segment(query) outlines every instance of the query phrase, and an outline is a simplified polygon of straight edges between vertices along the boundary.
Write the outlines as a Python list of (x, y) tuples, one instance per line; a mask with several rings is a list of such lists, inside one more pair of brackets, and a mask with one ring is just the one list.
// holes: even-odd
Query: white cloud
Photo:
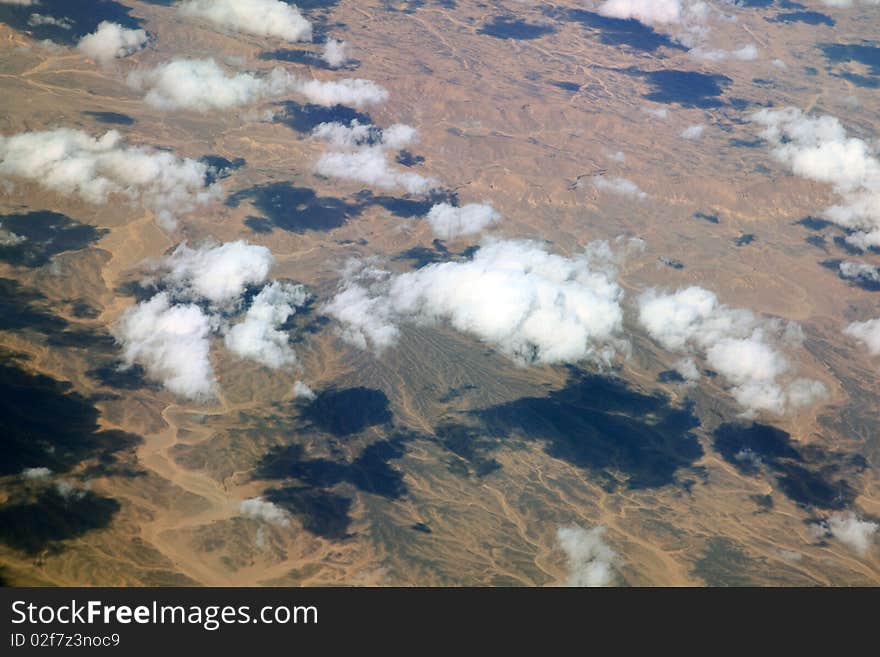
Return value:
[(320, 105), (330, 107), (337, 105), (344, 105), (359, 108), (381, 104), (387, 101), (389, 94), (386, 90), (371, 80), (359, 79), (348, 79), (324, 81), (312, 79), (304, 81), (298, 81), (293, 87), (295, 91), (303, 95), (309, 102)]
[(0, 4), (16, 5), (21, 6), (35, 6), (39, 4), (39, 0), (0, 0)]
[(277, 329), (308, 299), (303, 286), (275, 281), (268, 285), (255, 297), (242, 322), (235, 325), (225, 334), (225, 344), (230, 351), (241, 358), (253, 360), (273, 369), (292, 364), (296, 361), (296, 356), (288, 341), (288, 333)]
[(344, 105), (360, 108), (385, 102), (389, 93), (371, 80), (349, 79), (325, 81), (313, 79), (303, 80), (278, 67), (273, 68), (267, 75), (261, 76), (250, 72), (228, 73), (213, 59), (193, 59), (177, 58), (156, 67), (130, 72), (127, 82), (133, 88), (147, 91), (145, 101), (152, 106), (165, 110), (187, 109), (203, 112), (239, 107), (290, 93), (299, 93), (312, 103), (325, 106)]
[[(309, 296), (301, 285), (275, 281), (265, 284), (273, 263), (272, 253), (265, 247), (239, 240), (225, 243), (210, 242), (193, 249), (183, 242), (168, 256), (151, 264), (155, 273), (142, 284), (157, 286), (161, 291), (152, 298), (125, 311), (114, 333), (123, 350), (125, 365), (142, 364), (151, 379), (162, 383), (175, 394), (197, 399), (211, 398), (215, 393), (217, 385), (209, 357), (211, 335), (223, 335), (226, 348), (239, 358), (253, 360), (273, 369), (295, 364), (296, 356), (289, 343), (288, 333), (279, 328)], [(233, 318), (242, 312), (247, 288), (264, 285), (254, 297), (240, 321), (233, 323)]]
[(367, 145), (380, 145), (395, 150), (404, 148), (416, 142), (418, 137), (416, 129), (404, 124), (395, 124), (383, 130), (371, 124), (363, 124), (354, 118), (348, 125), (337, 122), (327, 122), (319, 124), (313, 129), (311, 134), (313, 138), (324, 140), (336, 148), (356, 148)]
[(331, 38), (326, 41), (322, 55), (322, 59), (332, 68), (337, 68), (347, 63), (348, 59), (348, 47), (345, 41), (337, 40)]
[(62, 29), (69, 30), (73, 28), (73, 20), (64, 17), (58, 18), (48, 15), (34, 13), (29, 16), (28, 22), (28, 26), (50, 25), (58, 27)]
[(872, 355), (880, 355), (880, 318), (876, 318), (860, 322), (855, 322), (848, 325), (842, 332), (846, 335), (856, 339), (864, 343)]
[(621, 301), (623, 293), (616, 281), (612, 252), (607, 242), (593, 243), (581, 254), (570, 258), (548, 253), (542, 245), (533, 242), (486, 239), (471, 261), (430, 264), (418, 270), (393, 276), (369, 267), (360, 273), (348, 271), (340, 292), (322, 310), (340, 323), (342, 337), (359, 348), (372, 347), (377, 353), (397, 342), (400, 322), (427, 323), (446, 321), (457, 330), (477, 337), (519, 363), (573, 363), (586, 359), (607, 364), (625, 344), (618, 338), (622, 323)]
[(844, 202), (824, 210), (823, 217), (853, 232), (846, 239), (848, 243), (863, 249), (872, 246), (880, 246), (880, 163), (872, 147), (864, 140), (847, 136), (845, 128), (836, 118), (829, 116), (813, 118), (794, 107), (780, 110), (762, 110), (752, 115), (751, 120), (765, 127), (760, 136), (772, 144), (775, 157), (790, 168), (794, 174), (810, 180), (832, 184)]
[[(851, 7), (857, 4), (857, 0), (820, 0), (823, 5), (831, 7), (846, 8)], [(873, 6), (880, 5), (880, 0), (860, 0), (862, 4)]]
[(844, 261), (839, 264), (840, 274), (843, 278), (868, 283), (880, 283), (880, 269), (874, 266), (864, 263), (848, 261)]
[(366, 146), (352, 151), (333, 151), (322, 154), (314, 167), (315, 172), (322, 176), (357, 181), (383, 189), (402, 188), (412, 194), (423, 194), (437, 188), (440, 184), (435, 180), (415, 173), (399, 170), (391, 167), (386, 153), (381, 146)]
[(458, 207), (445, 203), (440, 203), (433, 206), (428, 213), (426, 218), (433, 231), (440, 239), (449, 240), (464, 235), (469, 235), (481, 232), (485, 228), (501, 220), (501, 215), (488, 203), (477, 204), (473, 203)]
[(400, 332), (395, 323), (396, 319), (389, 301), (375, 285), (373, 292), (363, 285), (356, 277), (344, 281), (339, 292), (328, 302), (322, 306), (322, 312), (336, 319), (339, 324), (338, 333), (347, 342), (361, 349), (373, 348), (378, 354), (397, 343)]
[(91, 58), (103, 63), (107, 63), (115, 58), (127, 57), (145, 46), (148, 41), (147, 32), (141, 29), (128, 29), (117, 23), (102, 21), (95, 32), (84, 36), (79, 40), (77, 47)]
[(17, 234), (4, 228), (0, 222), (0, 246), (6, 247), (15, 246), (27, 241), (26, 237)]
[(236, 73), (228, 74), (212, 59), (175, 59), (151, 69), (135, 71), (128, 76), (128, 84), (136, 89), (147, 90), (145, 101), (152, 106), (165, 110), (188, 109), (204, 112), (241, 106), (286, 93), (291, 87), (292, 79), (282, 68), (274, 68), (268, 77), (259, 77), (251, 73)]
[(185, 15), (201, 18), (227, 29), (238, 32), (259, 36), (275, 37), (289, 42), (310, 41), (312, 37), (312, 26), (300, 13), (296, 7), (279, 0), (188, 0), (180, 5), (180, 11)]
[(704, 133), (706, 128), (706, 124), (696, 124), (688, 127), (681, 132), (681, 137), (685, 139), (694, 140), (701, 138)]
[(214, 328), (211, 317), (207, 315), (196, 305), (174, 305), (169, 294), (163, 292), (126, 310), (114, 331), (114, 335), (123, 348), (123, 359), (128, 366), (141, 363), (150, 379), (160, 382), (173, 393), (189, 398), (198, 399), (212, 398), (216, 391), (216, 382), (209, 356), (210, 346), (209, 337)]
[(594, 176), (592, 180), (595, 187), (601, 191), (605, 191), (635, 199), (645, 199), (648, 195), (640, 189), (636, 184), (626, 178), (618, 177)]
[(598, 13), (604, 16), (621, 19), (634, 19), (647, 24), (681, 23), (683, 9), (681, 0), (607, 0), (598, 7)]
[(642, 110), (645, 113), (659, 120), (664, 120), (668, 118), (669, 112), (667, 108), (647, 107), (643, 107)]
[(317, 395), (305, 382), (297, 380), (294, 384), (292, 391), (294, 397), (303, 399), (312, 400), (316, 399)]
[(407, 147), (417, 142), (418, 138), (417, 130), (411, 126), (397, 123), (385, 128), (382, 133), (382, 144), (388, 148), (395, 150), (399, 150)]
[[(798, 329), (777, 321), (761, 319), (749, 310), (733, 309), (719, 303), (715, 294), (703, 288), (693, 286), (670, 293), (662, 293), (652, 289), (639, 298), (639, 320), (652, 338), (668, 350), (690, 354), (701, 350), (709, 367), (724, 377), (731, 385), (731, 395), (751, 414), (761, 410), (780, 413), (813, 403), (827, 394), (821, 382), (792, 377), (794, 368), (775, 343), (795, 343), (802, 334)], [(694, 368), (681, 373), (691, 381), (694, 377)]]
[(244, 500), (239, 504), (239, 512), (244, 516), (250, 518), (264, 521), (273, 524), (285, 527), (289, 526), (290, 522), (289, 514), (282, 508), (269, 501), (261, 497), (257, 497)]
[(176, 218), (216, 199), (222, 190), (218, 185), (206, 186), (205, 179), (208, 169), (205, 164), (186, 158), (179, 158), (172, 153), (141, 146), (125, 146), (119, 133), (113, 129), (97, 139), (81, 131), (62, 128), (54, 130), (23, 133), (8, 137), (0, 136), (0, 175), (13, 176), (37, 183), (50, 190), (97, 204), (105, 204), (111, 195), (121, 195), (141, 202), (156, 213), (158, 221), (167, 229), (176, 226)]
[(759, 54), (757, 47), (753, 44), (747, 44), (737, 49), (732, 51), (717, 49), (705, 49), (698, 47), (692, 48), (688, 53), (696, 59), (704, 61), (716, 62), (723, 61), (727, 59), (734, 59), (744, 61), (756, 60)]
[(813, 534), (818, 537), (830, 536), (857, 552), (861, 556), (866, 557), (874, 543), (874, 538), (880, 526), (874, 522), (861, 520), (851, 511), (832, 513), (828, 518), (813, 525), (811, 529)]
[(242, 239), (221, 244), (209, 242), (197, 248), (191, 248), (184, 241), (171, 254), (155, 265), (156, 269), (161, 272), (161, 281), (173, 290), (175, 298), (187, 300), (206, 300), (216, 307), (226, 309), (237, 305), (247, 286), (264, 283), (273, 263), (273, 257), (269, 249), (263, 246), (250, 244)]
[(605, 527), (599, 526), (587, 531), (576, 524), (571, 526), (561, 527), (557, 530), (557, 545), (565, 554), (567, 558), (568, 573), (564, 585), (574, 587), (595, 587), (608, 586), (614, 583), (615, 576), (614, 567), (618, 559), (617, 555), (604, 541)]
[(88, 489), (88, 485), (84, 488), (78, 488), (72, 483), (68, 481), (62, 480), (55, 483), (55, 489), (60, 496), (66, 500), (80, 499), (85, 496)]
[(30, 468), (25, 468), (22, 472), (22, 476), (26, 479), (43, 479), (51, 476), (52, 472), (48, 467), (32, 467)]

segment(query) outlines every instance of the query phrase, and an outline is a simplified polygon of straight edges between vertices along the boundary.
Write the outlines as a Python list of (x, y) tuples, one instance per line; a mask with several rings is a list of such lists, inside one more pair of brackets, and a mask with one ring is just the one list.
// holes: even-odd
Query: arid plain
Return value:
[[(835, 10), (811, 0), (809, 9), (834, 23), (776, 19), (785, 9), (710, 3), (711, 48), (722, 55), (702, 57), (670, 38), (681, 26), (606, 22), (583, 3), (349, 1), (300, 3), (315, 32), (314, 42), (293, 43), (218, 29), (165, 3), (120, 0), (152, 38), (140, 52), (101, 64), (69, 45), (51, 46), (13, 25), (0, 24), (0, 135), (67, 127), (97, 136), (116, 128), (128, 143), (170, 149), (181, 158), (223, 158), (221, 196), (179, 217), (175, 229), (160, 225), (152, 208), (117, 195), (100, 204), (48, 190), (38, 181), (0, 174), (0, 226), (39, 243), (28, 258), (0, 247), (3, 430), (17, 435), (4, 449), (25, 453), (28, 439), (57, 444), (51, 477), (27, 479), (21, 469), (45, 465), (34, 454), (9, 459), (0, 482), (0, 561), (4, 582), (19, 585), (555, 585), (571, 580), (574, 557), (560, 545), (559, 527), (606, 528), (602, 540), (614, 553), (610, 583), (621, 585), (880, 585), (880, 548), (861, 550), (816, 529), (834, 513), (851, 512), (868, 525), (880, 518), (877, 357), (842, 331), (849, 323), (877, 316), (877, 286), (837, 275), (838, 260), (880, 266), (877, 252), (853, 252), (841, 227), (817, 217), (837, 199), (832, 185), (796, 175), (779, 160), (750, 116), (761, 109), (790, 107), (839, 119), (853, 135), (875, 145), (880, 115), (880, 65), (834, 60), (823, 44), (870, 44), (880, 25), (880, 8), (863, 4)], [(309, 134), (320, 120), (350, 120), (344, 108), (311, 111), (293, 92), (226, 110), (174, 110), (152, 107), (126, 77), (176, 57), (214, 58), (237, 70), (267, 74), (276, 66), (307, 79), (363, 78), (388, 90), (388, 101), (355, 114), (381, 127), (407, 123), (419, 134), (393, 166), (442, 181), (442, 193), (460, 203), (490, 203), (503, 218), (488, 231), (499, 240), (532, 240), (569, 259), (600, 239), (613, 245), (626, 343), (605, 367), (590, 361), (521, 365), (487, 341), (445, 321), (406, 323), (395, 345), (378, 353), (348, 344), (321, 306), (337, 294), (347, 261), (358, 257), (396, 275), (436, 262), (465, 262), (484, 237), (469, 233), (439, 242), (424, 217), (437, 198), (314, 173), (326, 145)], [(116, 328), (126, 309), (144, 299), (140, 281), (182, 241), (195, 246), (210, 240), (266, 245), (274, 256), (271, 278), (302, 283), (312, 299), (285, 323), (297, 363), (274, 369), (211, 348), (218, 389), (215, 399), (189, 400), (166, 389), (139, 365), (124, 370)], [(637, 300), (648, 288), (672, 289), (706, 287), (725, 305), (800, 325), (803, 339), (785, 354), (799, 375), (824, 385), (824, 397), (795, 410), (744, 415), (724, 378), (710, 371), (692, 384), (674, 371), (682, 355), (662, 347), (637, 320)], [(325, 36), (346, 40), (352, 61), (332, 70), (317, 57)], [(243, 513), (243, 500), (266, 499), (285, 512), (280, 522)], [(696, 72), (701, 78), (667, 79), (660, 71)], [(755, 44), (756, 57), (731, 56), (744, 43)], [(308, 383), (315, 398), (293, 392), (297, 381)], [(45, 223), (49, 237), (27, 229), (28, 221)], [(690, 126), (704, 126), (696, 139), (681, 136)], [(606, 183), (629, 180), (638, 192)], [(78, 493), (52, 493), (62, 482)]]

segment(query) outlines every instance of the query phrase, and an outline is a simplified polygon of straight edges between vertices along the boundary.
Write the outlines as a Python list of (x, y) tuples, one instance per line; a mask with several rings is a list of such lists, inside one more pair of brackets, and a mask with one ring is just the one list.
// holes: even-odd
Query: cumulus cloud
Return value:
[(48, 15), (34, 13), (29, 16), (28, 25), (31, 26), (50, 25), (67, 30), (71, 30), (74, 24), (72, 20), (64, 17), (58, 18)]
[(880, 525), (874, 522), (859, 519), (852, 511), (834, 513), (824, 520), (813, 525), (811, 529), (813, 534), (818, 537), (830, 536), (857, 552), (861, 556), (866, 556), (874, 543), (874, 538)]
[(179, 305), (173, 303), (170, 295), (164, 291), (149, 300), (138, 304), (125, 311), (114, 331), (114, 336), (122, 345), (124, 362), (129, 366), (138, 363), (142, 364), (151, 380), (160, 382), (173, 393), (193, 399), (206, 399), (215, 396), (216, 380), (209, 356), (210, 346), (210, 335), (214, 328), (212, 319), (195, 304)]
[(25, 468), (22, 472), (22, 476), (26, 479), (41, 479), (48, 478), (52, 473), (51, 469), (44, 467), (33, 467), (29, 468)]
[(440, 239), (447, 240), (453, 239), (459, 236), (478, 233), (490, 225), (499, 222), (502, 216), (488, 203), (473, 203), (458, 207), (445, 203), (440, 203), (433, 206), (428, 213), (426, 218), (433, 231)]
[(206, 185), (207, 165), (191, 159), (177, 157), (172, 153), (141, 146), (125, 146), (119, 133), (113, 129), (97, 139), (82, 131), (63, 128), (54, 130), (23, 133), (8, 137), (0, 136), (0, 176), (13, 176), (37, 183), (50, 190), (97, 204), (104, 204), (112, 194), (139, 201), (155, 212), (161, 225), (172, 229), (176, 224), (176, 218), (216, 199), (222, 190), (218, 185)]
[(402, 188), (412, 194), (423, 194), (440, 187), (436, 180), (412, 172), (402, 171), (391, 166), (387, 154), (380, 144), (376, 146), (365, 146), (351, 151), (331, 151), (322, 154), (316, 163), (314, 169), (316, 174), (330, 178), (338, 178), (357, 181), (383, 189)]
[[(794, 377), (794, 368), (777, 344), (796, 343), (803, 337), (798, 327), (778, 321), (761, 319), (749, 310), (731, 308), (719, 303), (715, 294), (703, 288), (693, 286), (670, 293), (663, 293), (651, 289), (638, 298), (639, 320), (651, 337), (666, 349), (691, 355), (695, 352), (702, 352), (709, 367), (724, 377), (731, 385), (731, 394), (751, 415), (760, 410), (778, 413), (812, 404), (827, 393), (821, 382)], [(693, 381), (694, 369), (688, 368), (681, 374)]]
[(301, 94), (311, 103), (329, 107), (340, 105), (352, 106), (358, 108), (381, 104), (388, 100), (389, 94), (385, 89), (371, 80), (359, 79), (348, 79), (324, 81), (313, 79), (302, 81), (297, 81), (293, 88), (297, 93)]
[(273, 369), (292, 364), (296, 361), (295, 353), (289, 344), (288, 333), (277, 329), (294, 313), (296, 308), (303, 305), (308, 297), (302, 286), (275, 281), (268, 285), (255, 297), (242, 322), (235, 325), (225, 334), (225, 343), (228, 349), (241, 358), (253, 360)]
[(616, 281), (613, 252), (607, 242), (593, 243), (582, 253), (570, 258), (546, 252), (545, 246), (533, 242), (486, 239), (471, 261), (434, 263), (413, 272), (391, 275), (371, 267), (360, 272), (350, 268), (339, 292), (322, 310), (339, 322), (341, 337), (360, 348), (371, 347), (378, 353), (397, 342), (400, 322), (428, 324), (442, 321), (489, 344), (518, 363), (571, 363), (587, 359), (607, 364), (625, 344), (618, 338), (622, 323), (621, 301), (623, 293)]
[(668, 118), (669, 112), (667, 108), (663, 107), (643, 107), (642, 110), (645, 113), (659, 120), (664, 120)]
[(557, 545), (566, 554), (568, 573), (564, 585), (574, 587), (601, 587), (613, 584), (615, 577), (614, 567), (618, 559), (617, 555), (607, 544), (604, 539), (606, 528), (600, 525), (590, 530), (586, 530), (576, 524), (571, 526), (561, 527), (557, 530)]
[(134, 88), (146, 91), (145, 102), (162, 110), (189, 109), (204, 112), (241, 106), (286, 93), (291, 87), (291, 78), (282, 68), (275, 68), (267, 77), (259, 77), (251, 73), (237, 73), (229, 74), (212, 59), (175, 59), (154, 68), (132, 72), (128, 77), (128, 84)]
[(756, 60), (759, 54), (757, 47), (753, 44), (747, 44), (735, 50), (711, 49), (706, 49), (699, 47), (692, 48), (688, 53), (693, 57), (699, 60), (705, 61), (716, 62), (723, 61), (727, 59), (734, 59), (744, 61)]
[(321, 58), (332, 68), (337, 68), (345, 65), (348, 61), (348, 47), (345, 41), (337, 40), (331, 38), (326, 41)]
[(128, 29), (119, 24), (107, 21), (102, 21), (94, 33), (83, 36), (78, 42), (77, 47), (90, 57), (105, 64), (115, 58), (122, 58), (130, 55), (144, 47), (148, 41), (148, 36), (145, 30), (139, 29)]
[(690, 126), (683, 130), (681, 134), (682, 138), (686, 139), (693, 140), (701, 138), (704, 133), (706, 128), (705, 124), (696, 124)]
[(300, 13), (296, 7), (280, 0), (187, 0), (179, 6), (182, 14), (207, 20), (221, 27), (237, 32), (259, 36), (275, 37), (289, 42), (310, 41), (312, 37), (312, 26)]
[(880, 5), (880, 0), (820, 0), (823, 5), (831, 7), (846, 8), (854, 6), (859, 2), (862, 4), (872, 6)]
[[(253, 360), (273, 370), (294, 364), (297, 358), (289, 343), (288, 334), (279, 327), (307, 300), (308, 295), (300, 284), (266, 280), (274, 262), (271, 252), (265, 247), (239, 240), (225, 243), (208, 242), (194, 249), (183, 242), (169, 255), (152, 263), (153, 274), (141, 283), (160, 289), (155, 296), (125, 311), (113, 333), (122, 346), (126, 365), (141, 363), (151, 379), (160, 382), (173, 393), (193, 399), (207, 399), (215, 396), (217, 384), (209, 357), (211, 336), (221, 335), (228, 350), (239, 358)], [(262, 286), (245, 310), (246, 291)], [(239, 322), (233, 321), (244, 312)]]
[(681, 22), (683, 9), (681, 0), (607, 0), (598, 7), (598, 13), (604, 16), (620, 19), (634, 19), (647, 24), (658, 24), (677, 23)]
[(843, 331), (844, 334), (857, 340), (864, 343), (872, 355), (880, 355), (880, 318), (863, 321), (850, 323)]
[(844, 261), (839, 264), (839, 270), (841, 277), (863, 283), (873, 284), (880, 283), (880, 269), (874, 266), (865, 263), (849, 261)]
[(626, 178), (618, 177), (594, 176), (592, 180), (595, 187), (601, 191), (605, 191), (639, 200), (647, 198), (647, 194), (640, 189), (636, 184)]
[(153, 266), (160, 272), (161, 284), (173, 290), (175, 298), (193, 301), (208, 300), (214, 307), (226, 309), (236, 305), (248, 286), (261, 284), (265, 281), (274, 261), (270, 250), (264, 246), (249, 244), (244, 239), (220, 244), (212, 242), (206, 243), (197, 248), (191, 248), (184, 241), (170, 255)]
[(317, 396), (310, 386), (303, 382), (298, 380), (295, 383), (292, 390), (294, 397), (309, 400), (314, 400)]
[(880, 163), (872, 146), (862, 139), (847, 136), (845, 129), (838, 119), (830, 116), (810, 117), (794, 107), (780, 110), (765, 109), (752, 115), (751, 120), (764, 127), (761, 137), (773, 145), (774, 156), (795, 174), (804, 178), (833, 185), (843, 202), (824, 210), (822, 217), (850, 231), (845, 241), (862, 249), (880, 245)]
[(324, 140), (336, 148), (356, 148), (367, 145), (380, 145), (395, 150), (399, 150), (417, 142), (417, 132), (415, 128), (404, 124), (395, 124), (383, 130), (371, 124), (360, 123), (357, 119), (353, 119), (348, 125), (338, 122), (327, 122), (319, 124), (313, 129), (311, 134), (313, 138)]
[(187, 109), (202, 112), (238, 107), (291, 93), (301, 94), (311, 103), (326, 106), (345, 105), (359, 108), (385, 102), (389, 96), (386, 90), (370, 80), (350, 79), (323, 81), (313, 79), (303, 80), (277, 66), (264, 76), (248, 72), (228, 73), (213, 59), (193, 59), (177, 58), (151, 69), (138, 70), (129, 74), (127, 81), (132, 88), (146, 91), (145, 101), (154, 107), (165, 110)]
[(267, 500), (261, 497), (247, 499), (242, 501), (239, 506), (239, 511), (241, 515), (250, 518), (264, 521), (269, 523), (285, 527), (289, 526), (290, 522), (289, 514), (282, 508)]

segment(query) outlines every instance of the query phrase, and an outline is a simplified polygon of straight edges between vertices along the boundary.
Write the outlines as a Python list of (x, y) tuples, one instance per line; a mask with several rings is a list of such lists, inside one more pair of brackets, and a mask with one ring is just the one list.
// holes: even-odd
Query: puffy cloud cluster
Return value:
[(874, 266), (865, 263), (849, 261), (844, 261), (839, 264), (839, 270), (841, 277), (862, 283), (875, 284), (880, 283), (880, 269)]
[(273, 263), (273, 256), (267, 247), (250, 244), (243, 240), (219, 244), (207, 244), (199, 248), (191, 248), (184, 241), (166, 258), (155, 266), (161, 273), (161, 282), (173, 290), (176, 298), (188, 300), (208, 300), (213, 307), (228, 308), (238, 302), (248, 286), (257, 285), (265, 281)]
[(696, 124), (689, 126), (682, 131), (681, 137), (685, 139), (694, 140), (701, 138), (705, 132), (706, 126), (705, 124)]
[(316, 399), (317, 395), (305, 382), (297, 380), (295, 383), (292, 390), (294, 397), (303, 399), (312, 400)]
[(681, 0), (607, 0), (598, 7), (598, 13), (604, 16), (621, 19), (634, 19), (647, 24), (664, 24), (681, 22), (683, 9)]
[(148, 35), (144, 29), (132, 29), (126, 28), (119, 24), (107, 21), (102, 21), (94, 33), (88, 34), (82, 37), (76, 47), (93, 59), (103, 63), (107, 63), (115, 58), (122, 58), (131, 55), (144, 47), (148, 41)]
[(843, 331), (844, 334), (857, 340), (864, 343), (872, 355), (880, 355), (880, 318), (863, 321), (850, 323)]
[(180, 5), (180, 12), (186, 15), (207, 20), (221, 27), (237, 32), (260, 36), (275, 37), (289, 42), (310, 41), (312, 37), (312, 26), (300, 13), (296, 7), (280, 0), (187, 0)]
[(268, 77), (259, 77), (251, 73), (237, 73), (229, 74), (212, 59), (175, 59), (151, 69), (132, 72), (128, 78), (129, 85), (137, 89), (148, 89), (144, 100), (150, 105), (165, 110), (190, 109), (202, 112), (241, 106), (286, 93), (290, 86), (290, 76), (280, 68), (275, 68)]
[(121, 195), (142, 203), (155, 212), (161, 225), (172, 229), (176, 224), (176, 218), (216, 199), (222, 190), (218, 185), (206, 185), (207, 165), (191, 159), (177, 157), (172, 153), (142, 146), (125, 146), (119, 133), (113, 129), (97, 139), (82, 131), (63, 128), (56, 130), (29, 132), (7, 137), (0, 136), (0, 175), (13, 176), (37, 183), (53, 191), (97, 204), (104, 204), (111, 195)]
[(275, 281), (268, 285), (255, 297), (242, 322), (235, 325), (226, 333), (225, 344), (230, 351), (241, 358), (255, 361), (273, 369), (293, 364), (296, 360), (295, 354), (289, 343), (287, 333), (278, 329), (295, 311), (296, 307), (304, 305), (307, 295), (302, 286)]
[(850, 231), (845, 241), (862, 249), (880, 245), (880, 163), (872, 146), (862, 139), (847, 136), (845, 129), (837, 118), (829, 116), (809, 117), (796, 107), (777, 110), (765, 109), (752, 115), (751, 120), (764, 127), (761, 137), (772, 144), (775, 157), (797, 175), (812, 180), (831, 184), (844, 201), (823, 211), (824, 218)]
[(615, 577), (614, 566), (618, 559), (617, 555), (607, 544), (604, 539), (606, 528), (600, 525), (588, 531), (578, 525), (571, 525), (557, 529), (557, 545), (566, 554), (568, 573), (564, 585), (574, 587), (600, 587), (612, 585)]
[(872, 6), (880, 5), (880, 0), (820, 0), (823, 5), (831, 7), (846, 8), (851, 7), (860, 2), (862, 4)]
[(257, 497), (244, 500), (240, 503), (239, 508), (240, 514), (246, 517), (263, 521), (284, 527), (289, 526), (290, 522), (289, 514), (282, 508), (271, 502), (261, 497)]
[(404, 124), (395, 124), (383, 130), (371, 124), (360, 123), (356, 118), (347, 125), (337, 122), (329, 122), (321, 123), (312, 130), (312, 137), (323, 140), (337, 148), (355, 148), (366, 145), (381, 145), (391, 149), (398, 150), (406, 147), (417, 141), (417, 132), (415, 128)]
[(747, 44), (735, 50), (711, 49), (706, 49), (699, 47), (692, 48), (689, 52), (692, 57), (704, 61), (717, 62), (729, 59), (735, 59), (743, 61), (748, 61), (757, 59), (759, 52), (757, 48), (754, 44)]
[(819, 538), (829, 536), (834, 538), (855, 551), (861, 556), (866, 556), (874, 543), (874, 539), (880, 525), (874, 522), (859, 519), (851, 510), (843, 512), (835, 512), (821, 522), (814, 524), (811, 528), (812, 533)]
[(348, 79), (324, 81), (313, 79), (303, 81), (297, 80), (293, 86), (294, 90), (305, 97), (311, 103), (329, 107), (340, 105), (352, 106), (358, 108), (379, 105), (387, 101), (389, 95), (386, 89), (370, 80), (362, 79)]
[(365, 146), (345, 151), (331, 151), (323, 153), (315, 164), (315, 173), (322, 176), (356, 181), (382, 189), (390, 190), (400, 188), (411, 194), (423, 194), (439, 188), (438, 181), (413, 172), (400, 170), (391, 166), (386, 150), (380, 145)]
[(625, 344), (618, 336), (622, 326), (621, 289), (616, 281), (613, 254), (607, 242), (593, 243), (581, 254), (570, 258), (546, 252), (545, 246), (531, 241), (486, 240), (471, 261), (434, 263), (412, 272), (394, 275), (369, 267), (360, 271), (350, 267), (339, 293), (323, 307), (323, 312), (339, 321), (341, 336), (353, 345), (380, 351), (396, 343), (402, 321), (422, 324), (446, 321), (456, 330), (475, 336), (521, 364), (540, 363), (571, 363), (587, 359), (607, 364)]
[(440, 203), (433, 206), (428, 213), (426, 218), (433, 231), (440, 239), (447, 240), (453, 239), (459, 236), (478, 233), (490, 225), (499, 222), (502, 216), (488, 203), (473, 203), (458, 207), (445, 203)]
[(60, 19), (50, 15), (45, 15), (37, 13), (32, 13), (28, 19), (28, 25), (32, 26), (51, 25), (62, 29), (69, 30), (73, 28), (73, 23), (70, 19), (62, 17)]
[(325, 44), (322, 55), (322, 59), (332, 68), (337, 68), (345, 65), (348, 61), (348, 47), (345, 41), (332, 39), (328, 39)]
[[(702, 351), (709, 367), (724, 377), (731, 385), (731, 394), (751, 415), (760, 410), (779, 413), (811, 404), (826, 394), (825, 387), (818, 381), (792, 377), (794, 367), (774, 343), (796, 344), (803, 338), (800, 329), (795, 325), (760, 318), (748, 310), (731, 308), (719, 303), (715, 294), (703, 288), (692, 286), (669, 294), (650, 289), (638, 299), (639, 320), (652, 338), (667, 349), (689, 355)], [(686, 359), (679, 372), (692, 381), (700, 375), (692, 360)]]
[(592, 178), (594, 186), (601, 191), (605, 191), (635, 199), (645, 199), (648, 195), (640, 189), (636, 184), (626, 178), (616, 177), (609, 178), (604, 176), (596, 176)]
[(212, 318), (194, 304), (174, 304), (169, 293), (163, 292), (126, 310), (121, 317), (115, 331), (115, 337), (122, 343), (124, 363), (129, 366), (138, 363), (142, 364), (150, 378), (161, 382), (171, 392), (188, 398), (201, 399), (213, 397), (216, 390), (216, 381), (209, 356), (210, 346), (209, 337), (214, 329)]
[(370, 80), (346, 79), (336, 81), (302, 80), (277, 66), (268, 75), (262, 76), (247, 72), (228, 73), (213, 59), (180, 59), (172, 60), (154, 68), (132, 72), (128, 77), (128, 84), (133, 88), (147, 91), (145, 101), (152, 106), (165, 110), (187, 109), (203, 112), (238, 107), (291, 93), (300, 93), (311, 103), (328, 106), (340, 104), (361, 107), (383, 103), (388, 97), (387, 91)]
[(160, 382), (173, 393), (193, 399), (209, 399), (216, 395), (217, 383), (210, 357), (211, 337), (216, 334), (224, 334), (226, 347), (240, 358), (253, 360), (274, 369), (293, 364), (296, 356), (288, 343), (288, 335), (278, 328), (305, 302), (307, 295), (301, 286), (274, 281), (265, 286), (253, 299), (242, 320), (230, 327), (227, 317), (241, 311), (247, 288), (265, 283), (274, 259), (267, 248), (242, 241), (221, 244), (208, 244), (195, 249), (183, 244), (164, 260), (155, 264), (156, 276), (151, 282), (162, 290), (148, 300), (125, 310), (114, 330), (114, 335), (122, 347), (125, 365), (141, 364), (150, 379)]
[(23, 470), (21, 474), (26, 479), (45, 479), (52, 475), (51, 469), (44, 467), (30, 467)]

